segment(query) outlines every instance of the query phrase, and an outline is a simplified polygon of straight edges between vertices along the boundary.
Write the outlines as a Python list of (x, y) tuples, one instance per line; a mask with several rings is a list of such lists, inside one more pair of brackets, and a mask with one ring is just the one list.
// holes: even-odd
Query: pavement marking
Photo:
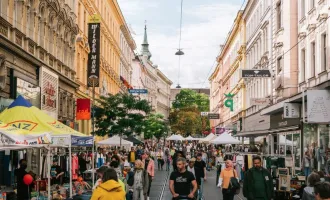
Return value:
[(170, 175), (170, 172), (168, 172), (163, 184), (160, 195), (159, 194), (158, 200), (162, 200), (166, 186)]

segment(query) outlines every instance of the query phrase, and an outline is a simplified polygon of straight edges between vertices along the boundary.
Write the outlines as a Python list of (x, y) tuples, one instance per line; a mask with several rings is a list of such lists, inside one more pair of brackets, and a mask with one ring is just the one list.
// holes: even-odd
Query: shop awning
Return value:
[(278, 133), (287, 131), (291, 131), (299, 129), (299, 128), (298, 124), (297, 126), (292, 126), (275, 129), (263, 130), (252, 131), (246, 132), (242, 132), (234, 136), (237, 137), (245, 137), (260, 136), (270, 134)]
[(86, 135), (82, 134), (54, 119), (41, 110), (36, 107), (32, 106), (33, 105), (21, 96), (18, 96), (16, 100), (6, 109), (0, 114), (0, 121), (11, 127), (15, 127), (23, 130), (28, 132), (30, 136), (33, 135), (38, 135), (48, 133), (52, 136), (57, 136), (55, 137), (64, 136), (77, 136), (86, 137)]

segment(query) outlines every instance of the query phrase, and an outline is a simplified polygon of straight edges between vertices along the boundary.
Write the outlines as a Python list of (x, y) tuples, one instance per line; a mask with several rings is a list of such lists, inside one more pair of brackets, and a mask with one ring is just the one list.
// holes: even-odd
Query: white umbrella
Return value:
[[(102, 145), (115, 146), (120, 146), (120, 137), (118, 136), (114, 136), (112, 137), (102, 141), (97, 142), (98, 145)], [(127, 147), (132, 147), (133, 145), (133, 143), (123, 139), (121, 139), (121, 145)]]
[(241, 142), (228, 134), (229, 133), (224, 132), (226, 133), (223, 133), (218, 137), (210, 141), (210, 143), (217, 144), (240, 144)]
[(165, 140), (167, 140), (180, 141), (185, 139), (180, 135), (174, 135), (176, 134), (172, 135)]
[(200, 140), (200, 138), (194, 138), (191, 136), (187, 136), (189, 137), (184, 138), (184, 140), (191, 141)]

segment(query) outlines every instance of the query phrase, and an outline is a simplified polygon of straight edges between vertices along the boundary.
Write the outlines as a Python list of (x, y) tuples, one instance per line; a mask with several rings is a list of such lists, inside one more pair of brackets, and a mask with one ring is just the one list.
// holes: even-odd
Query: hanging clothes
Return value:
[(101, 168), (99, 167), (103, 166), (104, 162), (105, 164), (105, 159), (102, 153), (97, 153), (96, 159), (98, 160), (96, 160), (97, 168)]
[(73, 155), (72, 158), (72, 167), (71, 165), (72, 169), (72, 179), (74, 180), (78, 179), (78, 170), (79, 168), (78, 159), (77, 155)]
[(252, 168), (253, 166), (253, 160), (252, 155), (248, 155), (248, 169)]

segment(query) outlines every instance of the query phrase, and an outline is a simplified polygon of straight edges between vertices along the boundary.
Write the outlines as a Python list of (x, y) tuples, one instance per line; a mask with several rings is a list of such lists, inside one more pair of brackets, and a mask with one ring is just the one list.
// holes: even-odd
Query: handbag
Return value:
[(234, 177), (232, 177), (231, 176), (229, 185), (228, 189), (230, 192), (231, 193), (236, 194), (240, 194), (240, 188), (241, 188), (240, 184), (237, 179), (235, 175), (234, 169), (233, 171)]

